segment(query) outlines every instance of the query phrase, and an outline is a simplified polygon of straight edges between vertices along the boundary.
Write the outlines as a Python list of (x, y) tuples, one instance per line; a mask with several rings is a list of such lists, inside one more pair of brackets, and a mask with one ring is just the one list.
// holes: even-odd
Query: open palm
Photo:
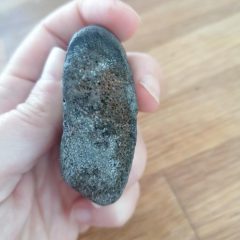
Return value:
[[(110, 0), (79, 0), (70, 3), (62, 7), (41, 22), (26, 39), (13, 56), (0, 78), (0, 225), (2, 226), (1, 239), (7, 240), (24, 239), (50, 239), (67, 240), (76, 239), (79, 233), (87, 230), (89, 226), (114, 227), (123, 225), (130, 217), (134, 211), (139, 194), (139, 186), (138, 181), (143, 172), (146, 160), (146, 150), (139, 131), (132, 168), (127, 186), (121, 198), (114, 204), (104, 207), (98, 207), (65, 184), (59, 172), (59, 145), (61, 137), (62, 107), (61, 75), (65, 56), (65, 50), (72, 35), (82, 27), (91, 24), (101, 25), (109, 29), (121, 40), (125, 40), (132, 36), (136, 29), (139, 22), (137, 14), (128, 6), (120, 1)], [(139, 53), (128, 53), (128, 59), (134, 74), (138, 99), (139, 109), (147, 112), (154, 111), (158, 107), (159, 89), (158, 79), (159, 75), (159, 68), (157, 64), (150, 56)]]

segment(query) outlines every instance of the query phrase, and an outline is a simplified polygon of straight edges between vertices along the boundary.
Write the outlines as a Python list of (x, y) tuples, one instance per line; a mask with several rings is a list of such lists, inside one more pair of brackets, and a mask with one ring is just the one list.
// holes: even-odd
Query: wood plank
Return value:
[(240, 81), (236, 81), (236, 77), (240, 75), (240, 66), (227, 71), (223, 72), (213, 77), (203, 80), (196, 85), (187, 89), (183, 92), (175, 95), (164, 102), (159, 112), (153, 115), (145, 116), (141, 119), (141, 126), (147, 143), (149, 155), (149, 161), (146, 174), (150, 175), (165, 168), (173, 165), (199, 153), (215, 147), (230, 139), (240, 135), (240, 104), (235, 104), (240, 102)]
[(183, 90), (191, 86), (196, 85), (205, 78), (209, 78), (209, 83), (217, 74), (234, 67), (235, 66), (240, 65), (240, 61), (239, 57), (240, 51), (239, 47), (240, 43), (240, 30), (239, 25), (240, 19), (240, 15), (236, 14), (219, 22), (205, 26), (183, 37), (179, 37), (161, 46), (155, 47), (149, 53), (157, 58), (162, 65), (163, 70), (168, 86), (168, 94), (171, 95)]
[(135, 1), (129, 1), (135, 8), (139, 8), (142, 18), (142, 22), (141, 29), (134, 38), (129, 41), (127, 45), (129, 49), (136, 51), (148, 51), (156, 46), (160, 46), (173, 40), (181, 36), (185, 36), (192, 32), (219, 21), (232, 15), (239, 13), (240, 7), (240, 2), (237, 0), (219, 0), (217, 4), (215, 0), (202, 1), (192, 0), (186, 0), (182, 1), (174, 0), (166, 0), (159, 2), (153, 1), (153, 5), (148, 2), (139, 4)]
[(180, 201), (190, 218), (200, 238), (206, 240), (235, 240), (240, 239), (240, 207), (239, 203), (240, 199), (240, 142), (240, 138), (235, 138), (217, 147), (191, 158), (185, 162), (166, 170), (166, 174)]
[(142, 182), (142, 194), (136, 213), (129, 223), (124, 227), (120, 229), (93, 229), (89, 232), (79, 238), (79, 240), (85, 240), (89, 239), (94, 240), (100, 239), (109, 240), (120, 240), (124, 239), (141, 240), (159, 239), (164, 240), (197, 240), (197, 239), (186, 218), (178, 204), (178, 203), (172, 191), (163, 177), (157, 175), (153, 177), (145, 178)]

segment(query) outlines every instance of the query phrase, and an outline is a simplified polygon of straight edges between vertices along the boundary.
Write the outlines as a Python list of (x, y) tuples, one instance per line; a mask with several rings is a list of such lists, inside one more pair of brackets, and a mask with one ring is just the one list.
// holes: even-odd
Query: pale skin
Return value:
[[(129, 39), (135, 32), (139, 23), (139, 18), (135, 11), (124, 3), (117, 0), (79, 0), (73, 1), (57, 10), (41, 22), (29, 35), (14, 54), (0, 78), (0, 215), (1, 239), (25, 239), (45, 240), (50, 239), (67, 240), (76, 240), (79, 233), (86, 231), (90, 226), (107, 227), (119, 227), (125, 224), (133, 214), (139, 197), (140, 190), (138, 182), (143, 173), (146, 161), (146, 149), (142, 138), (139, 129), (133, 163), (128, 183), (122, 196), (117, 202), (109, 206), (103, 207), (96, 206), (90, 201), (82, 197), (63, 182), (59, 170), (59, 144), (61, 136), (62, 108), (62, 102), (61, 79), (66, 48), (69, 41), (74, 32), (87, 25), (94, 24), (102, 25), (110, 30), (122, 41)], [(131, 52), (127, 53), (129, 62), (133, 72), (137, 94), (139, 110), (143, 112), (153, 112), (158, 108), (160, 93), (160, 76), (158, 63), (151, 57), (145, 54)]]

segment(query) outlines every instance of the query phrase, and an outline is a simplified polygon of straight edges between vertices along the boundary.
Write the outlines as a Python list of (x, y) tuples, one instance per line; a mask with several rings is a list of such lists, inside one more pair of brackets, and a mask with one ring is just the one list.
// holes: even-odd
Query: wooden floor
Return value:
[[(240, 234), (240, 0), (235, 0), (127, 0), (139, 12), (142, 18), (142, 24), (137, 35), (125, 45), (128, 50), (144, 51), (152, 54), (161, 62), (168, 87), (168, 93), (163, 100), (159, 111), (155, 114), (140, 116), (140, 121), (148, 148), (149, 156), (148, 166), (142, 181), (142, 195), (136, 213), (130, 222), (123, 229), (112, 230), (94, 229), (80, 238), (84, 240), (128, 240), (240, 240)], [(64, 1), (60, 0), (46, 0), (42, 1), (26, 0), (3, 0), (4, 4), (0, 3), (0, 66), (3, 67), (13, 50), (23, 37), (42, 16)]]

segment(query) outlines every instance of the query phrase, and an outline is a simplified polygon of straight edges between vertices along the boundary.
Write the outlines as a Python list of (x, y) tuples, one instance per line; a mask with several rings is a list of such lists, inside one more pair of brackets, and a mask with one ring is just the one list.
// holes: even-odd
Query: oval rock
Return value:
[(136, 93), (131, 70), (129, 66), (125, 52), (118, 39), (109, 31), (99, 26), (88, 26), (75, 34), (72, 39), (68, 48), (64, 66), (63, 85), (63, 132), (61, 144), (61, 171), (65, 181), (73, 188), (81, 193), (81, 195), (100, 205), (107, 205), (112, 203), (119, 199), (126, 185), (132, 163), (136, 142), (137, 129), (136, 129), (137, 105)]

